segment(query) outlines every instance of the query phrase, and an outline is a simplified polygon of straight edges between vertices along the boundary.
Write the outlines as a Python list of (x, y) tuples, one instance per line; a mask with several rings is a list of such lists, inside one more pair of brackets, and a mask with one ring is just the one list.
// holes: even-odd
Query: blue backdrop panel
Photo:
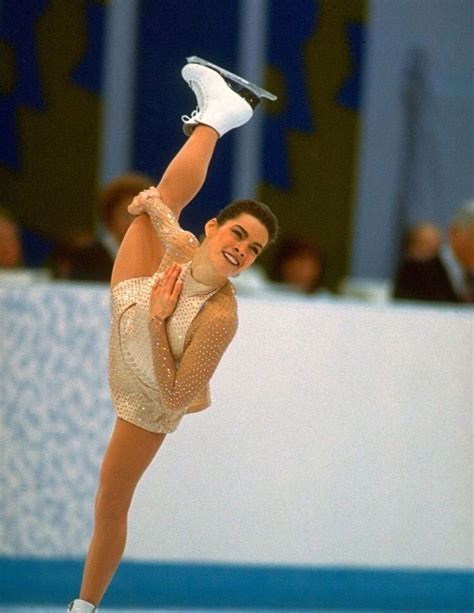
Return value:
[[(237, 49), (239, 17), (239, 2), (223, 2), (219, 0), (209, 0), (203, 4), (189, 0), (182, 0), (179, 4), (149, 0), (142, 0), (140, 11), (134, 145), (133, 161), (136, 169), (158, 178), (164, 170), (168, 162), (184, 141), (185, 137), (181, 130), (181, 114), (190, 114), (196, 105), (195, 96), (179, 74), (187, 55), (197, 55), (233, 71), (237, 71)], [(219, 142), (206, 184), (191, 206), (183, 214), (181, 221), (183, 226), (198, 234), (202, 232), (204, 222), (226, 204), (230, 200), (232, 167), (233, 133)]]
[(71, 75), (72, 80), (79, 86), (89, 90), (98, 94), (102, 93), (104, 46), (105, 7), (88, 0), (85, 9), (87, 39), (87, 43), (84, 55), (79, 64)]
[(269, 41), (268, 57), (269, 63), (281, 74), (286, 90), (286, 98), (283, 113), (267, 117), (265, 136), (265, 151), (271, 151), (272, 155), (264, 155), (264, 180), (280, 189), (289, 189), (292, 185), (289, 153), (288, 134), (289, 130), (296, 130), (309, 135), (315, 130), (311, 108), (309, 76), (304, 63), (304, 46), (317, 28), (319, 23), (320, 2), (312, 0), (294, 0), (290, 3), (279, 0), (270, 0), (268, 35)]
[(19, 170), (21, 166), (19, 138), (19, 130), (17, 124), (17, 110), (19, 105), (25, 105), (39, 111), (44, 109), (44, 99), (41, 85), (38, 52), (35, 34), (35, 24), (46, 8), (47, 0), (18, 0), (7, 5), (0, 2), (0, 41), (5, 44), (14, 52), (16, 76), (14, 85), (10, 92), (0, 93), (0, 125), (2, 136), (0, 140), (0, 164), (12, 169)]

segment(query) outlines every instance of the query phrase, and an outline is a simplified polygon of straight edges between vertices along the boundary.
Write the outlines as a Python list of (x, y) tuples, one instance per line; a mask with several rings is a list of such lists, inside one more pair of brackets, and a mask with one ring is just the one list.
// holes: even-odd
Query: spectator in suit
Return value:
[(82, 281), (92, 281), (109, 282), (117, 251), (133, 218), (128, 212), (127, 208), (133, 198), (141, 191), (153, 185), (153, 180), (145, 175), (134, 173), (128, 173), (119, 176), (104, 187), (99, 194), (98, 201), (98, 209), (99, 225), (96, 235), (88, 238), (82, 235), (71, 239), (66, 243), (58, 245), (55, 255), (53, 264), (57, 277)]
[(415, 232), (415, 241), (413, 241), (413, 231), (408, 233), (406, 251), (396, 275), (394, 287), (394, 297), (401, 299), (454, 303), (467, 302), (474, 302), (474, 199), (465, 203), (453, 218), (448, 231), (448, 240), (435, 250), (435, 229), (424, 224), (424, 237), (420, 242), (419, 231)]

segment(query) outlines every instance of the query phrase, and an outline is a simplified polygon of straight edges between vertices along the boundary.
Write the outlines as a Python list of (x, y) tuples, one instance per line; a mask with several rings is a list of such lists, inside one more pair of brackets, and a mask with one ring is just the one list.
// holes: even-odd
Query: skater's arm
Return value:
[(132, 201), (128, 208), (131, 214), (140, 216), (143, 212), (147, 215), (159, 241), (167, 251), (177, 251), (174, 254), (170, 253), (172, 260), (181, 259), (188, 254), (188, 250), (192, 249), (198, 245), (197, 239), (190, 233), (185, 231), (181, 228), (175, 215), (172, 211), (163, 201), (160, 193), (157, 188), (152, 187), (147, 190), (140, 192)]
[[(166, 328), (166, 320), (173, 311), (181, 289), (177, 281), (180, 268), (175, 266), (167, 270), (161, 285), (155, 285), (150, 302), (150, 316), (149, 327), (152, 346), (153, 364), (162, 402), (166, 409), (179, 412), (186, 409), (197, 395), (207, 386), (227, 347), (235, 334), (237, 326), (236, 317), (231, 304), (226, 307), (215, 308), (212, 312), (200, 314), (202, 322), (197, 328), (177, 367), (169, 346)], [(212, 308), (208, 303), (204, 309)]]
[(150, 319), (150, 333), (152, 342), (154, 369), (159, 388), (162, 401), (166, 409), (179, 412), (189, 406), (195, 397), (207, 386), (217, 367), (227, 347), (235, 334), (236, 328), (234, 320), (230, 316), (222, 315), (212, 320), (209, 326), (200, 326), (185, 352), (178, 368), (170, 351), (166, 330), (166, 321), (159, 318)]

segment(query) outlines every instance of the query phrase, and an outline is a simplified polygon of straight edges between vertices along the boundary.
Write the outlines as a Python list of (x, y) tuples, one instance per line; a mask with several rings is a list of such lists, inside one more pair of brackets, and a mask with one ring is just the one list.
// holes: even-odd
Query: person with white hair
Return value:
[(398, 270), (394, 286), (394, 297), (402, 299), (439, 302), (464, 303), (474, 303), (474, 199), (470, 199), (464, 203), (453, 217), (448, 230), (447, 239), (441, 246), (438, 253), (434, 257), (427, 259), (406, 258), (401, 264)]

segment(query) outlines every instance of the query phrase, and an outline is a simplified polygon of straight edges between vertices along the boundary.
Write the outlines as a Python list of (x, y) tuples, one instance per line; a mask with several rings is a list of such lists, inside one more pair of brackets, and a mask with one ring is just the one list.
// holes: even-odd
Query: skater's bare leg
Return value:
[(102, 598), (111, 580), (125, 548), (127, 529), (127, 515), (136, 485), (158, 450), (166, 435), (147, 431), (118, 418), (104, 457), (95, 507), (95, 526), (85, 565), (81, 589), (80, 598), (97, 606)]
[(123, 281), (128, 279), (153, 275), (156, 271), (163, 256), (164, 252), (163, 246), (157, 238), (156, 233), (148, 216), (146, 215), (140, 215), (133, 220), (126, 233), (121, 244), (114, 263), (111, 280), (112, 287)]
[(191, 135), (167, 167), (157, 187), (162, 200), (178, 217), (182, 209), (191, 201), (201, 188), (206, 178), (210, 162), (212, 158), (219, 135), (213, 128), (199, 124), (194, 130)]

